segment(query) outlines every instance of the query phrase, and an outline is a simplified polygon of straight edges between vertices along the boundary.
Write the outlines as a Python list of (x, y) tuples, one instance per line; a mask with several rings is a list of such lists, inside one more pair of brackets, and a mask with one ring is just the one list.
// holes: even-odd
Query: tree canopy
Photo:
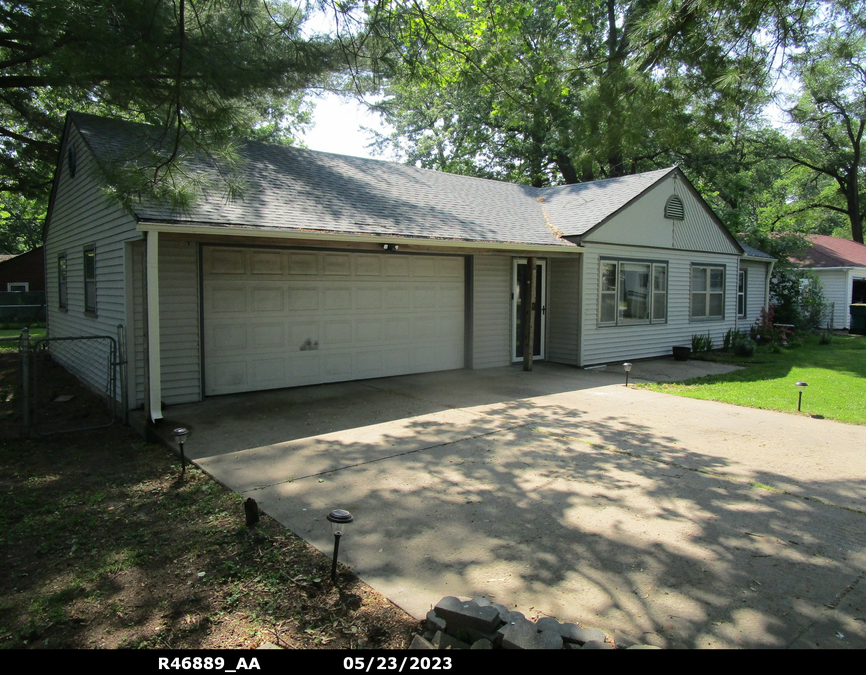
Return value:
[(800, 92), (786, 112), (796, 131), (793, 137), (769, 144), (776, 156), (791, 163), (792, 186), (798, 189), (796, 203), (791, 211), (796, 213), (818, 209), (825, 213), (840, 214), (848, 221), (853, 240), (863, 243), (863, 221), (866, 214), (866, 159), (863, 155), (864, 135), (866, 128), (866, 30), (866, 6), (858, 3), (853, 14), (850, 7), (838, 7), (828, 13), (809, 48), (791, 58), (791, 70), (800, 84)]
[[(319, 35), (303, 30), (307, 12), (291, 0), (26, 0), (0, 0), (0, 249), (19, 250), (32, 246), (50, 187), (65, 111), (74, 110), (151, 123), (165, 130), (156, 152), (113, 173), (119, 197), (147, 193), (183, 206), (203, 187), (184, 171), (184, 158), (195, 152), (211, 155), (227, 168), (225, 187), (232, 194), (239, 186), (232, 176), (234, 141), (246, 138), (290, 143), (310, 117), (304, 93), (350, 63), (355, 67), (352, 83), (380, 93), (376, 107), (395, 130), (377, 141), (380, 147), (395, 147), (407, 160), (429, 168), (537, 185), (572, 183), (680, 164), (733, 233), (794, 231), (844, 234), (861, 242), (866, 186), (862, 147), (866, 118), (866, 1), (862, 0), (539, 0), (320, 0), (339, 20), (336, 34)], [(789, 126), (769, 125), (765, 114), (782, 79), (796, 93), (781, 105)]]
[(779, 36), (779, 43), (793, 41), (796, 33), (791, 6), (778, 13), (761, 13), (753, 3), (677, 3), (666, 0), (581, 0), (567, 4), (554, 0), (435, 0), (425, 3), (395, 3), (386, 30), (381, 30), (381, 61), (395, 63), (384, 84), (385, 101), (379, 106), (397, 130), (389, 140), (402, 146), (410, 157), (426, 165), (522, 180), (529, 183), (568, 182), (619, 175), (671, 163), (678, 153), (691, 155), (702, 140), (735, 134), (735, 122), (766, 104), (772, 45), (762, 44), (760, 28)]
[(65, 112), (75, 110), (155, 124), (166, 130), (161, 155), (125, 174), (134, 189), (160, 190), (182, 201), (195, 187), (184, 174), (182, 158), (185, 153), (230, 154), (231, 142), (239, 138), (286, 139), (307, 119), (301, 94), (343, 63), (333, 39), (300, 32), (306, 14), (298, 7), (283, 0), (64, 0), (2, 0), (0, 6), (0, 187), (6, 212), (19, 211), (23, 198), (32, 209), (44, 204), (49, 191)]
[[(537, 0), (395, 0), (378, 5), (372, 14), (376, 64), (383, 65), (382, 98), (376, 106), (394, 126), (393, 134), (378, 137), (379, 147), (394, 146), (410, 161), (431, 168), (540, 185), (575, 182), (637, 172), (679, 162), (733, 232), (779, 228), (838, 230), (839, 218), (856, 211), (850, 205), (862, 191), (862, 172), (852, 164), (859, 151), (858, 101), (862, 101), (863, 0), (704, 1), (652, 0)], [(785, 131), (768, 124), (765, 111), (778, 95), (774, 88), (784, 76), (802, 87), (803, 98), (789, 110), (792, 126)], [(851, 234), (859, 238), (856, 218), (851, 218)], [(846, 93), (829, 100), (827, 88)], [(813, 209), (820, 205), (826, 210), (820, 220)]]

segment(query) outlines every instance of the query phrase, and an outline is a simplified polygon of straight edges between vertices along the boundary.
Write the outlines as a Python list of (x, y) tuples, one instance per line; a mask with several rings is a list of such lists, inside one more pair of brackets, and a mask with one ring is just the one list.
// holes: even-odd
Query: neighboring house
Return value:
[(814, 235), (807, 237), (812, 245), (793, 261), (814, 273), (824, 286), (825, 299), (833, 304), (833, 328), (838, 329), (850, 329), (850, 305), (854, 303), (866, 303), (866, 246), (850, 240), (821, 235)]
[[(255, 143), (240, 147), (248, 189), (243, 201), (228, 202), (218, 194), (204, 196), (188, 214), (143, 201), (130, 212), (106, 200), (97, 164), (157, 133), (150, 127), (77, 114), (68, 115), (46, 226), (50, 336), (113, 334), (120, 323), (128, 333), (130, 407), (145, 406), (153, 420), (161, 418), (161, 405), (197, 401), (210, 395), (450, 369), (506, 366), (522, 358), (521, 287), (529, 257), (537, 260), (535, 356), (539, 359), (580, 366), (671, 354), (673, 345), (689, 344), (693, 333), (709, 333), (718, 344), (727, 330), (752, 324), (766, 303), (768, 273), (774, 259), (735, 241), (677, 167), (569, 186), (540, 189), (420, 169), (411, 166)], [(213, 174), (213, 167), (203, 162), (194, 170)]]
[(43, 247), (38, 247), (24, 254), (0, 256), (0, 292), (41, 292), (45, 290), (45, 261)]

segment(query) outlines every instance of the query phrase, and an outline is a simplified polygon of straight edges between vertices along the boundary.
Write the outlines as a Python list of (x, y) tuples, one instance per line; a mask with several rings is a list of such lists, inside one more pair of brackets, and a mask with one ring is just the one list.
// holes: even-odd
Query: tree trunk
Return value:
[(846, 200), (849, 219), (851, 224), (852, 238), (855, 242), (864, 244), (863, 229), (863, 217), (860, 207), (860, 196), (858, 188), (857, 174), (855, 173), (848, 177), (848, 184), (846, 187)]
[(556, 155), (555, 160), (557, 166), (566, 184), (574, 184), (579, 182), (579, 178), (576, 170), (570, 158), (566, 153), (563, 152)]

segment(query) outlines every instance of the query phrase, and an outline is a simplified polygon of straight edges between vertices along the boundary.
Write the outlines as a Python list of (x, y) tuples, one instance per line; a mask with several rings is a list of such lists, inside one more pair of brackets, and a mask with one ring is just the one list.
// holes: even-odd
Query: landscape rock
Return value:
[(507, 624), (501, 628), (499, 632), (502, 636), (502, 646), (506, 649), (561, 649), (563, 645), (561, 636), (553, 631), (539, 631), (536, 624), (524, 618)]
[(438, 649), (443, 649), (462, 650), (469, 649), (470, 645), (455, 638), (442, 631), (437, 632), (432, 641), (433, 646)]
[(480, 606), (474, 601), (462, 601), (455, 597), (449, 596), (442, 599), (434, 608), (434, 613), (439, 617), (445, 620), (450, 630), (472, 629), (486, 634), (495, 632), (501, 621), (499, 612), (494, 606)]
[(423, 637), (418, 635), (415, 635), (408, 649), (417, 650), (422, 649), (429, 650), (433, 650), (437, 648), (429, 641)]
[(428, 630), (439, 631), (446, 631), (446, 621), (440, 617), (432, 610), (429, 610), (426, 616), (426, 626)]
[(470, 601), (451, 596), (446, 596), (428, 614), (421, 628), (426, 630), (423, 636), (416, 635), (411, 644), (410, 649), (450, 649), (454, 650), (479, 649), (555, 649), (593, 649), (597, 650), (662, 648), (663, 638), (649, 632), (641, 637), (651, 644), (642, 644), (632, 636), (618, 630), (614, 631), (612, 640), (608, 642), (604, 632), (594, 628), (584, 628), (575, 623), (562, 623), (553, 617), (544, 617), (535, 622), (526, 618), (524, 614), (479, 596)]

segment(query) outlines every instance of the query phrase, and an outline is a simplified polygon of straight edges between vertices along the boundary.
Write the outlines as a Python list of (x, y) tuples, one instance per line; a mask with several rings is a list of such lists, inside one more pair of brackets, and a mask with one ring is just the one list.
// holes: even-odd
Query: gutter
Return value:
[(802, 269), (814, 272), (819, 271), (825, 270), (834, 271), (841, 271), (857, 269), (866, 269), (866, 265), (862, 266), (828, 267), (807, 267), (799, 266), (799, 269)]
[(279, 228), (230, 227), (224, 226), (171, 224), (140, 221), (138, 225), (138, 231), (172, 234), (217, 235), (262, 238), (274, 238), (292, 240), (318, 240), (347, 243), (368, 243), (429, 246), (447, 248), (474, 248), (488, 250), (515, 251), (523, 253), (530, 252), (575, 254), (584, 252), (583, 248), (577, 245), (564, 246), (510, 242), (493, 242), (412, 238), (389, 235), (339, 234), (329, 232), (290, 230)]

